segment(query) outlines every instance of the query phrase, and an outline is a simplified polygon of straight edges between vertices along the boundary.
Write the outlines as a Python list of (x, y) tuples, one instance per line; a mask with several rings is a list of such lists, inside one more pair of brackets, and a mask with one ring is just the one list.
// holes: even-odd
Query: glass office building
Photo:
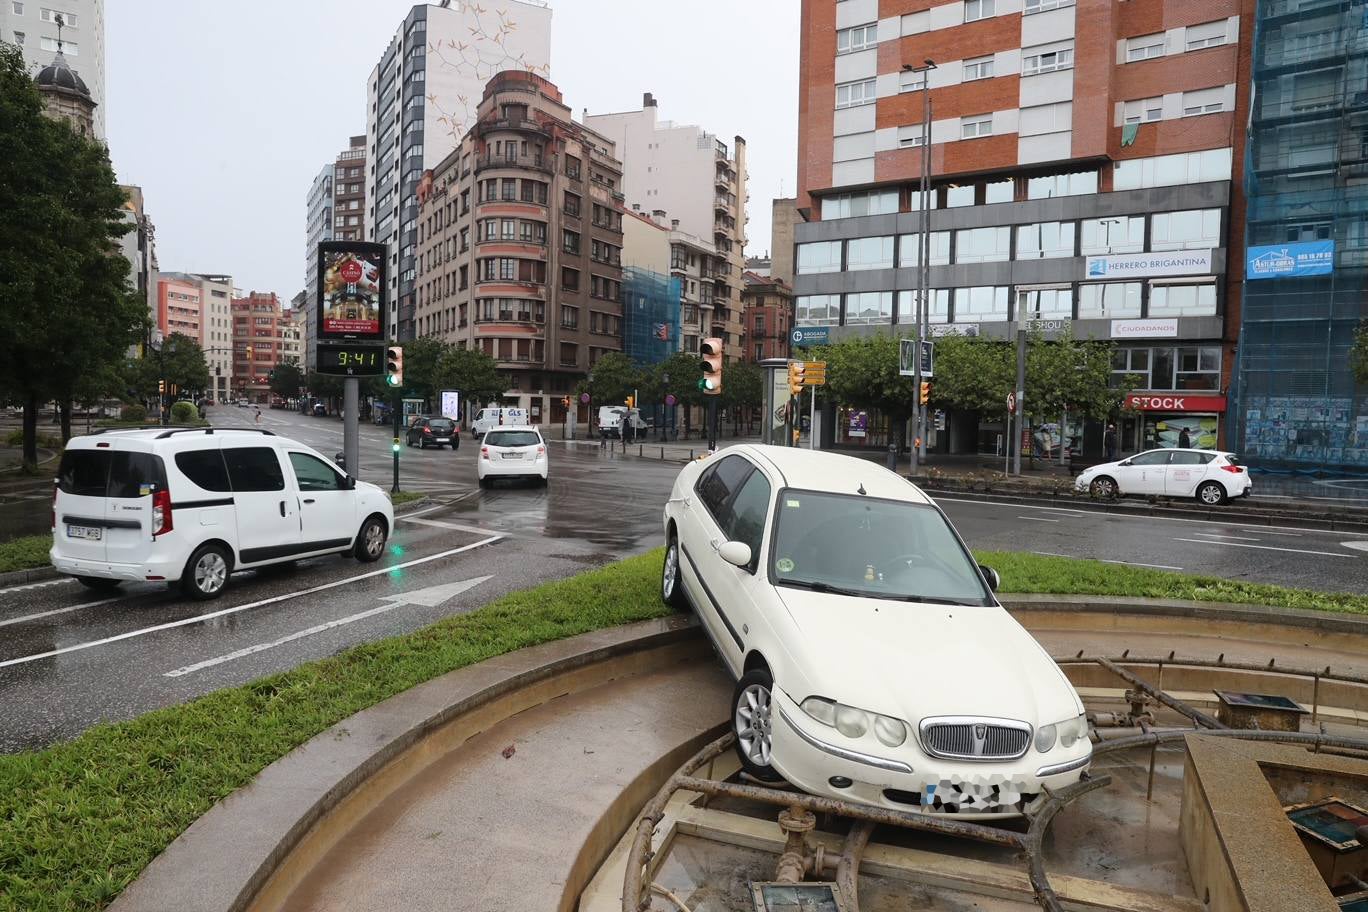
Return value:
[(1368, 313), (1368, 0), (1258, 0), (1252, 71), (1254, 89), (1246, 167), (1246, 256), (1241, 325), (1229, 434), (1233, 447), (1254, 464), (1292, 468), (1368, 471), (1368, 388), (1356, 387), (1346, 359), (1355, 327)]

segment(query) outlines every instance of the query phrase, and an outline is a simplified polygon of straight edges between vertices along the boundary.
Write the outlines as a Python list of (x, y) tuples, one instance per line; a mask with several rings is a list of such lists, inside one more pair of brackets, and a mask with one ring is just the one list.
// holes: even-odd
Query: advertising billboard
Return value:
[(321, 242), (318, 248), (319, 291), (317, 336), (322, 341), (383, 341), (385, 337), (385, 245), (351, 241)]
[(1250, 280), (1309, 276), (1328, 275), (1333, 272), (1335, 253), (1335, 242), (1331, 240), (1248, 247), (1247, 252), (1246, 279)]
[(444, 417), (460, 422), (460, 392), (455, 390), (441, 390), (440, 395), (440, 414)]

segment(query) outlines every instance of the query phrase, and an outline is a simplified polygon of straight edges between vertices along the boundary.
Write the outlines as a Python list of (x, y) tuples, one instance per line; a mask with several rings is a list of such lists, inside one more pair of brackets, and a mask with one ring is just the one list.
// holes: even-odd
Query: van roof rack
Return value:
[(216, 430), (255, 433), (262, 434), (268, 436), (276, 436), (273, 431), (267, 429), (249, 428), (213, 428), (184, 427), (169, 429), (158, 435), (156, 439), (165, 439), (179, 433), (197, 432), (201, 431), (208, 435), (214, 434)]

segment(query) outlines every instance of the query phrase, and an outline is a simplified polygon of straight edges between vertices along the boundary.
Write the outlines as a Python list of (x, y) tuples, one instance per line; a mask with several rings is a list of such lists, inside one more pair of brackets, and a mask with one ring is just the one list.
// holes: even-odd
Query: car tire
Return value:
[(387, 536), (386, 522), (378, 515), (373, 515), (364, 522), (358, 532), (354, 548), (354, 555), (360, 562), (375, 562), (383, 555)]
[(76, 579), (84, 586), (92, 590), (105, 592), (115, 590), (120, 584), (120, 580), (105, 578), (85, 576), (80, 576)]
[(220, 596), (226, 587), (232, 571), (232, 556), (226, 548), (221, 545), (211, 543), (202, 546), (191, 555), (183, 571), (180, 582), (182, 593), (193, 599), (203, 601), (211, 600)]
[(761, 666), (745, 673), (737, 683), (733, 695), (731, 710), (732, 732), (736, 736), (735, 751), (745, 771), (757, 779), (768, 782), (782, 781), (782, 777), (772, 766), (772, 739), (773, 681), (769, 670)]
[(677, 535), (672, 533), (668, 542), (662, 566), (661, 596), (664, 603), (678, 612), (687, 612), (690, 607), (687, 597), (683, 590), (681, 575), (681, 555)]
[(1109, 500), (1116, 499), (1119, 495), (1119, 490), (1114, 479), (1108, 476), (1099, 476), (1089, 484), (1089, 493), (1095, 498)]
[(1205, 506), (1219, 506), (1225, 503), (1227, 498), (1225, 488), (1217, 481), (1207, 481), (1198, 486), (1196, 493), (1196, 498), (1199, 503)]

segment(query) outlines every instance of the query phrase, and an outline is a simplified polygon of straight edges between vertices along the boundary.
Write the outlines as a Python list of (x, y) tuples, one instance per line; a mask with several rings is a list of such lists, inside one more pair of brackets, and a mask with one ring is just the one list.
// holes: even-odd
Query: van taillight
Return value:
[(173, 513), (170, 495), (168, 490), (162, 489), (154, 492), (152, 506), (152, 524), (154, 537), (171, 532), (173, 528)]

